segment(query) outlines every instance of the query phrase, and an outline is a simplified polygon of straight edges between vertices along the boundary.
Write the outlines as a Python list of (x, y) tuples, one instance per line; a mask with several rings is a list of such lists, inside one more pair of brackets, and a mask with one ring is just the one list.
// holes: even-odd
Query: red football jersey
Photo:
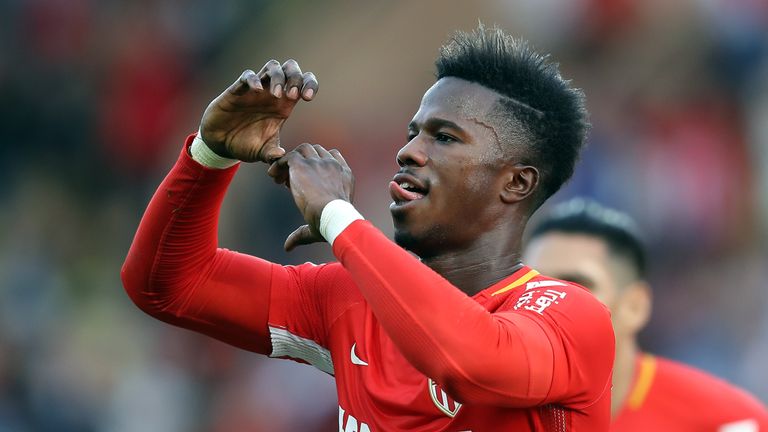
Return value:
[(143, 218), (121, 273), (127, 292), (141, 308), (161, 320), (205, 333), (254, 352), (308, 363), (335, 377), (339, 402), (339, 431), (356, 431), (608, 431), (611, 374), (614, 352), (613, 331), (607, 309), (582, 287), (545, 277), (526, 266), (471, 298), (388, 239), (367, 221), (352, 222), (336, 239), (332, 248), (340, 262), (320, 265), (283, 266), (217, 247), (218, 210), (228, 185), (237, 168), (214, 170), (200, 166), (183, 151), (175, 167), (161, 184)]
[(611, 430), (616, 432), (675, 431), (727, 432), (749, 432), (768, 431), (768, 413), (763, 405), (752, 396), (722, 380), (689, 366), (648, 354), (640, 354), (637, 359), (634, 383), (621, 410), (612, 423)]
[[(612, 341), (598, 338), (580, 353), (577, 338), (586, 334), (593, 318), (579, 311), (591, 310), (581, 288), (543, 277), (527, 266), (505, 279), (471, 298), (491, 313), (524, 314), (539, 322), (553, 344), (559, 344), (568, 357), (558, 357), (556, 365), (553, 358), (538, 358), (539, 351), (531, 350), (532, 356), (524, 366), (545, 365), (555, 370), (551, 388), (539, 390), (538, 395), (519, 396), (510, 391), (507, 406), (463, 403), (452, 397), (449, 391), (411, 365), (382, 327), (371, 308), (353, 287), (341, 301), (346, 305), (332, 326), (333, 332), (325, 339), (317, 338), (323, 345), (313, 340), (321, 320), (313, 321), (290, 305), (306, 287), (298, 284), (280, 293), (281, 302), (273, 303), (269, 319), (272, 333), (273, 354), (307, 361), (335, 375), (339, 402), (339, 425), (341, 431), (490, 431), (494, 430), (593, 431), (607, 430), (606, 408), (611, 395), (604, 378), (608, 373), (596, 366), (607, 362), (600, 357), (612, 349)], [(319, 269), (303, 268), (307, 273), (324, 272), (323, 281), (334, 280), (337, 284), (350, 277), (341, 265), (329, 264)], [(490, 371), (504, 363), (511, 369), (519, 366), (511, 359), (497, 358), (487, 363)], [(478, 358), (499, 356), (490, 345), (485, 351), (467, 353)], [(440, 308), (440, 300), (436, 299), (424, 309)], [(334, 289), (328, 285), (313, 287), (320, 290)], [(585, 332), (567, 327), (572, 325), (581, 326)], [(559, 327), (561, 320), (568, 321), (565, 328)], [(424, 354), (428, 360), (433, 355), (427, 350)], [(455, 328), (456, 334), (462, 334), (462, 328)]]

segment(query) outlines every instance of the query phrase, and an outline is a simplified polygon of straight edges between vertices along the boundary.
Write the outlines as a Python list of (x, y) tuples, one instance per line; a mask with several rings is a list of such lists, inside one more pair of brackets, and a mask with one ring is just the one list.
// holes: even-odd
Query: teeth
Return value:
[(404, 189), (408, 189), (414, 187), (408, 182), (402, 182), (400, 185), (400, 187)]

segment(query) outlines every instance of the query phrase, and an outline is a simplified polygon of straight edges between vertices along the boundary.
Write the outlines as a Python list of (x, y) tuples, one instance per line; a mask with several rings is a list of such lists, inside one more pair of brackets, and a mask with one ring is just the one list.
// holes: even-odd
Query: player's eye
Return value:
[(417, 134), (413, 132), (409, 132), (407, 136), (407, 142), (409, 142), (416, 138)]
[(435, 136), (435, 140), (439, 142), (445, 143), (449, 143), (457, 140), (453, 136), (443, 133), (437, 133)]

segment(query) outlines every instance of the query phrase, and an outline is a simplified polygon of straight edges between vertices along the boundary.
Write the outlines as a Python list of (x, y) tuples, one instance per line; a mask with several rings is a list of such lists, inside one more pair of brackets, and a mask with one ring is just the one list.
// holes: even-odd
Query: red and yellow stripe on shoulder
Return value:
[(491, 296), (495, 296), (509, 291), (525, 284), (541, 273), (533, 269), (531, 269), (520, 277), (514, 280), (509, 284), (502, 288), (492, 293)]
[(552, 278), (542, 275), (537, 271), (528, 267), (524, 267), (505, 281), (490, 289), (489, 298), (501, 298), (513, 292), (520, 294), (518, 295), (513, 294), (513, 310), (523, 310), (536, 312), (541, 315), (546, 310), (552, 306), (559, 304), (568, 297), (575, 295), (580, 298), (584, 297), (572, 289), (578, 287), (577, 291), (586, 290), (582, 287), (572, 283)]

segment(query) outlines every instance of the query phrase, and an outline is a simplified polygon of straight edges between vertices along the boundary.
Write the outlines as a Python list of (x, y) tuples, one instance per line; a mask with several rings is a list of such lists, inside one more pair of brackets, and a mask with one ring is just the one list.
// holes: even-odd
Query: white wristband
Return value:
[(207, 146), (203, 140), (199, 131), (191, 144), (190, 151), (191, 158), (200, 164), (209, 168), (220, 169), (224, 169), (235, 165), (241, 161), (224, 157), (217, 154)]
[(319, 228), (320, 233), (332, 246), (336, 238), (351, 224), (357, 220), (364, 220), (363, 216), (359, 213), (351, 203), (340, 199), (336, 199), (328, 203), (322, 210)]

